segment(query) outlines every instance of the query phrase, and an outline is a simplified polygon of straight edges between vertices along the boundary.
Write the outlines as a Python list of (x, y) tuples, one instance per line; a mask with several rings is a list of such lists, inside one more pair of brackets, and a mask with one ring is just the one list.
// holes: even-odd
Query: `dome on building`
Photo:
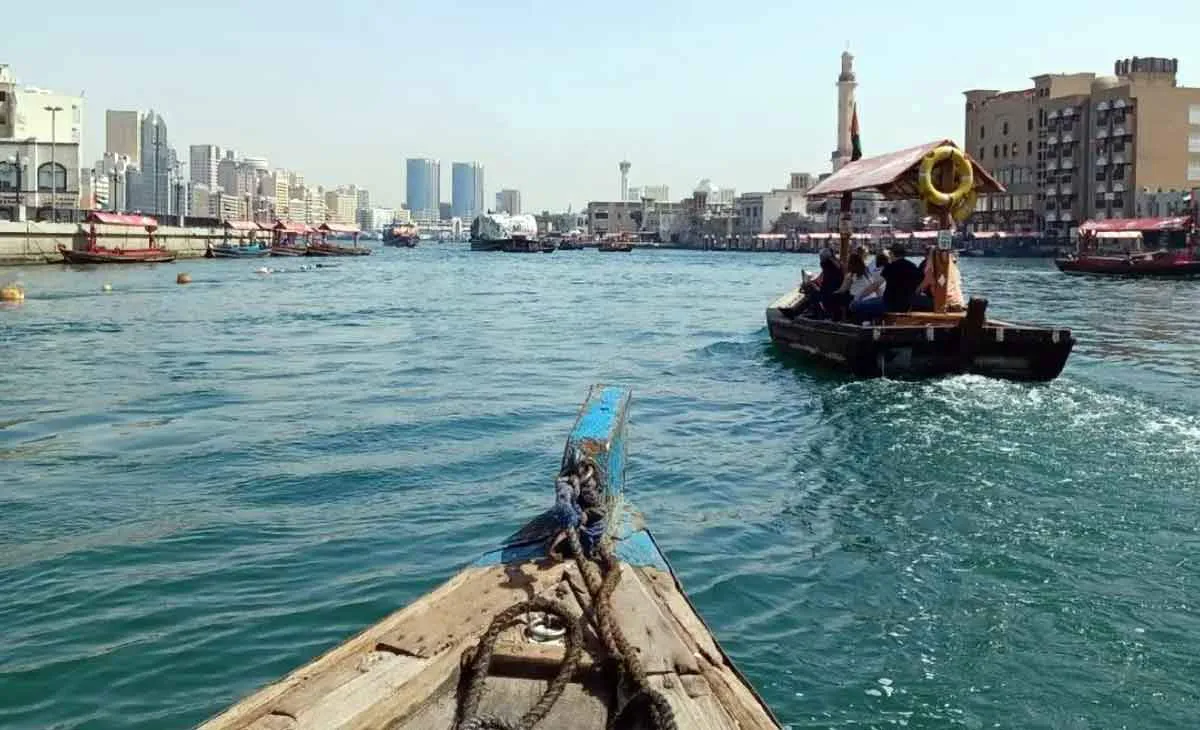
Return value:
[(712, 184), (710, 179), (706, 178), (700, 181), (694, 189), (694, 193), (710, 194), (716, 189)]

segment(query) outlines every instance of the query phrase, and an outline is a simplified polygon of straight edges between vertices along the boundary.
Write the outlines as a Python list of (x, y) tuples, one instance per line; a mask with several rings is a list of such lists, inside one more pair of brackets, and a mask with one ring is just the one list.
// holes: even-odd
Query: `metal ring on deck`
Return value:
[(528, 621), (525, 633), (535, 643), (549, 643), (562, 640), (566, 633), (566, 628), (556, 616), (543, 613), (536, 613), (531, 615)]

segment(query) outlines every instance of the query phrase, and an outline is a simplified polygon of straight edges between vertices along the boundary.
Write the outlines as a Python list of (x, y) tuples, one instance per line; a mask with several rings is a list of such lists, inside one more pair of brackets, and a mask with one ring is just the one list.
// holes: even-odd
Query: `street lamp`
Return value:
[(55, 153), (56, 151), (56, 114), (64, 109), (59, 106), (45, 106), (44, 110), (50, 112), (52, 117), (51, 142), (51, 222), (58, 222), (56, 206), (56, 191), (57, 169)]
[(16, 176), (15, 201), (14, 222), (20, 222), (25, 218), (22, 194), (24, 169), (28, 162), (28, 157), (24, 157), (19, 154), (15, 154), (7, 157), (6, 162), (15, 169)]

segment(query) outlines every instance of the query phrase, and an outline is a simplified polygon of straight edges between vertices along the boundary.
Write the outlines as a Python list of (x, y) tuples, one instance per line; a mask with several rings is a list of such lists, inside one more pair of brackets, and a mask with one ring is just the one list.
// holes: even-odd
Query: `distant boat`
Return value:
[(415, 247), (420, 239), (420, 233), (418, 227), (414, 225), (405, 223), (393, 226), (384, 230), (382, 239), (384, 246), (395, 247), (405, 247), (410, 248)]
[(489, 251), (506, 250), (518, 241), (535, 241), (537, 237), (537, 225), (535, 217), (529, 214), (519, 215), (511, 215), (504, 213), (486, 213), (476, 217), (471, 225), (470, 241), (472, 250), (481, 251)]
[[(83, 250), (73, 250), (59, 244), (58, 249), (66, 264), (146, 263), (164, 263), (176, 260), (176, 253), (159, 247), (153, 235), (158, 226), (156, 219), (148, 216), (122, 214), (94, 211), (88, 214), (86, 221), (90, 226), (87, 239), (88, 247)], [(99, 226), (118, 228), (122, 237), (129, 236), (129, 228), (142, 228), (146, 233), (146, 247), (132, 248), (116, 247), (110, 248), (99, 245), (98, 240), (104, 231)]]
[(223, 244), (209, 246), (205, 253), (205, 257), (210, 258), (255, 258), (264, 257), (271, 254), (271, 246), (258, 242), (247, 245)]
[(57, 248), (67, 264), (155, 263), (165, 263), (173, 261), (178, 257), (175, 253), (161, 248), (130, 249), (97, 247), (80, 251), (68, 249), (61, 245)]

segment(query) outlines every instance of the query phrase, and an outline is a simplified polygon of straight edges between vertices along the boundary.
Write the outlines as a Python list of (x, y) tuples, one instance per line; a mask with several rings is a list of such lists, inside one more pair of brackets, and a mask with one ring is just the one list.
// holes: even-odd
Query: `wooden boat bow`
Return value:
[[(513, 728), (600, 730), (610, 727), (715, 730), (778, 730), (779, 724), (717, 644), (687, 598), (649, 531), (624, 499), (628, 389), (594, 385), (574, 424), (555, 483), (556, 504), (436, 590), (204, 724), (201, 730), (273, 730), (387, 728), (391, 730)], [(570, 552), (572, 560), (556, 559), (555, 550)]]

